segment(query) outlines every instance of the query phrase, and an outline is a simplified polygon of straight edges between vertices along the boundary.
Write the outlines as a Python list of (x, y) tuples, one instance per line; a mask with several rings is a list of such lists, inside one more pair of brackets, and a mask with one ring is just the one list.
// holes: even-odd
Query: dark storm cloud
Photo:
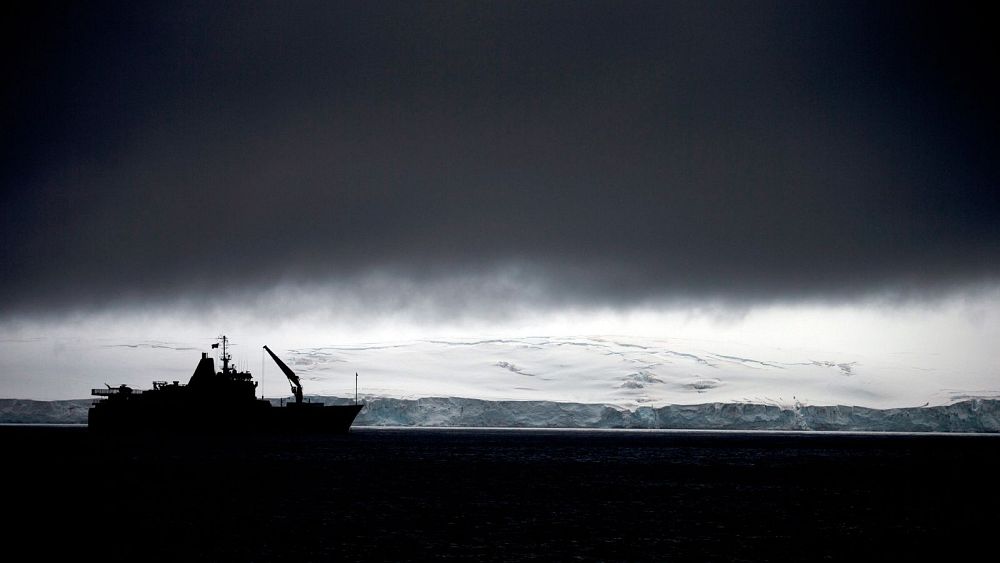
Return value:
[(221, 287), (250, 292), (284, 283), (352, 285), (373, 272), (419, 289), (453, 278), (488, 279), (497, 269), (519, 267), (538, 302), (617, 304), (662, 298), (721, 298), (741, 301), (854, 297), (882, 291), (935, 291), (997, 279), (1000, 230), (997, 178), (998, 127), (995, 19), (974, 9), (915, 4), (779, 3), (301, 3), (143, 6), (135, 3), (33, 7), (6, 16), (3, 151), (1, 310), (27, 312), (109, 304), (125, 297), (145, 302), (183, 298)]

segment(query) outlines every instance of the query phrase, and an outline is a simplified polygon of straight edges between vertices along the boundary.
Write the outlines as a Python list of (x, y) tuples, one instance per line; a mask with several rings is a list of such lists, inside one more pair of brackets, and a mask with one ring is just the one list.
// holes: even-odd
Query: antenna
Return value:
[(230, 373), (229, 362), (231, 358), (227, 351), (228, 338), (224, 335), (220, 335), (218, 340), (221, 340), (222, 346), (222, 351), (221, 360), (223, 364), (223, 373), (226, 374)]
[(357, 405), (358, 403), (358, 374), (356, 371), (356, 380), (355, 399), (354, 404)]

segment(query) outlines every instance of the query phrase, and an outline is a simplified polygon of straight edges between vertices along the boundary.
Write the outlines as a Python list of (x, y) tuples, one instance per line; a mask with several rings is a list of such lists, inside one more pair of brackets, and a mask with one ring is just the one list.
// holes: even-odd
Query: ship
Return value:
[(194, 372), (186, 384), (176, 381), (152, 381), (152, 389), (139, 390), (124, 384), (92, 389), (92, 395), (98, 397), (88, 412), (88, 428), (95, 432), (136, 432), (227, 433), (271, 432), (286, 433), (347, 433), (364, 405), (357, 402), (357, 390), (354, 405), (329, 405), (305, 400), (301, 380), (269, 347), (263, 347), (288, 379), (294, 400), (281, 400), (278, 406), (256, 394), (258, 385), (249, 371), (241, 371), (229, 364), (232, 360), (228, 350), (229, 338), (220, 336), (222, 371), (216, 371), (214, 358), (203, 352)]

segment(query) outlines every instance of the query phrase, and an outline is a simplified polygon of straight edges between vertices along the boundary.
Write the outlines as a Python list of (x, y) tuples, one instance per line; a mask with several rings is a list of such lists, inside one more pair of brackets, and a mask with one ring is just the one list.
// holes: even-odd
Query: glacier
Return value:
[[(355, 423), (368, 426), (758, 430), (821, 431), (999, 432), (1000, 389), (994, 366), (981, 369), (931, 349), (921, 352), (858, 353), (831, 348), (782, 348), (718, 340), (593, 336), (542, 336), (476, 339), (437, 339), (300, 347), (274, 346), (302, 380), (311, 400), (337, 404), (354, 399), (356, 380), (366, 406)], [(138, 388), (154, 380), (188, 380), (198, 355), (198, 342), (80, 338), (69, 341), (30, 339), (0, 343), (10, 359), (0, 380), (0, 396), (50, 400), (0, 399), (0, 424), (84, 424), (91, 399), (76, 399), (102, 383), (126, 383)], [(262, 393), (277, 404), (288, 391), (287, 381), (280, 371), (262, 357), (260, 370), (254, 370)], [(257, 345), (248, 343), (245, 349), (256, 351)], [(53, 361), (37, 362), (43, 355)]]
[[(449, 397), (408, 400), (387, 398), (365, 399), (366, 406), (356, 421), (358, 425), (381, 426), (498, 427), (533, 428), (670, 429), (727, 430), (945, 432), (1000, 432), (1000, 399), (973, 399), (942, 406), (881, 409), (841, 405), (829, 406), (800, 405), (789, 408), (774, 405), (747, 403), (712, 403), (689, 405), (670, 405), (630, 409), (604, 404), (564, 403), (548, 401), (496, 401)], [(329, 404), (345, 404), (351, 400), (325, 398)]]
[[(756, 430), (761, 431), (930, 432), (1000, 433), (1000, 399), (969, 399), (946, 405), (882, 409), (842, 405), (823, 406), (805, 405), (784, 406), (754, 403), (710, 403), (687, 405), (643, 406), (632, 409), (606, 404), (541, 401), (502, 401), (454, 397), (428, 397), (413, 399), (368, 396), (363, 398), (364, 408), (355, 422), (355, 426), (552, 428), (611, 429)], [(0, 424), (85, 424), (90, 399), (47, 401), (0, 399)], [(316, 396), (308, 399), (326, 404), (350, 404), (354, 398)], [(271, 399), (276, 404), (287, 399)]]
[(0, 424), (86, 424), (89, 407), (93, 403), (92, 399), (57, 400), (50, 401), (20, 399), (0, 399)]
[[(765, 404), (787, 409), (800, 405), (851, 405), (882, 409), (919, 405), (944, 406), (966, 399), (1000, 398), (1000, 387), (995, 365), (932, 349), (909, 353), (888, 347), (881, 353), (849, 351), (830, 346), (811, 348), (785, 348), (727, 341), (604, 335), (420, 340), (349, 344), (322, 344), (294, 347), (279, 341), (272, 348), (298, 373), (308, 394), (316, 396), (353, 396), (357, 371), (360, 392), (373, 397), (408, 399), (427, 397), (465, 397), (493, 401), (526, 401), (610, 405), (634, 411), (641, 407), (659, 408), (669, 405), (732, 404)], [(188, 381), (204, 342), (105, 338), (45, 339), (0, 342), (0, 352), (5, 358), (0, 379), (0, 396), (52, 400), (87, 397), (91, 388), (124, 383), (141, 390), (152, 381)], [(264, 354), (250, 361), (260, 347), (250, 341), (236, 348), (240, 365), (253, 370), (264, 397), (281, 397), (288, 393), (288, 382)]]

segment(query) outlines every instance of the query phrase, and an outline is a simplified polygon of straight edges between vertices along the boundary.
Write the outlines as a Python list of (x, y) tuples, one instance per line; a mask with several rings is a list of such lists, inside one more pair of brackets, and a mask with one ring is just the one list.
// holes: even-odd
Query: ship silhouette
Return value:
[(92, 389), (92, 395), (102, 398), (92, 405), (88, 413), (88, 428), (96, 432), (144, 432), (148, 431), (209, 433), (217, 432), (347, 433), (363, 405), (357, 403), (350, 405), (327, 405), (305, 401), (300, 378), (265, 345), (265, 349), (289, 380), (294, 399), (275, 407), (269, 400), (256, 397), (257, 384), (249, 371), (240, 371), (230, 365), (231, 357), (227, 352), (228, 338), (222, 335), (221, 371), (216, 372), (214, 359), (204, 352), (188, 383), (154, 381), (152, 390), (137, 390), (123, 384), (116, 387), (105, 384), (106, 388)]

